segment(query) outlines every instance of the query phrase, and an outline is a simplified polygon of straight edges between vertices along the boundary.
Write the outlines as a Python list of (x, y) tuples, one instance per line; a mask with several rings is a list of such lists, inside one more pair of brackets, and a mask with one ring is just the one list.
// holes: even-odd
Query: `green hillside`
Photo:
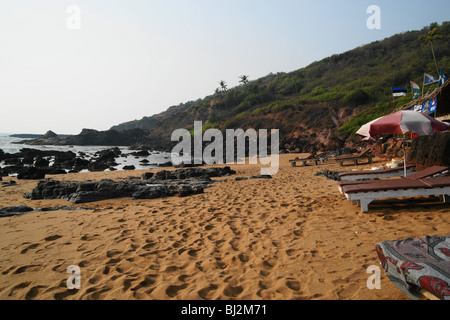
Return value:
[[(182, 127), (192, 130), (193, 120), (202, 120), (207, 128), (215, 127), (220, 129), (235, 128), (278, 128), (285, 140), (305, 145), (330, 144), (332, 139), (343, 140), (348, 139), (361, 125), (406, 103), (412, 99), (410, 81), (414, 81), (422, 87), (424, 72), (438, 76), (430, 44), (422, 45), (418, 38), (427, 35), (433, 25), (418, 31), (410, 31), (362, 46), (341, 54), (331, 56), (301, 69), (288, 73), (271, 74), (253, 81), (243, 81), (242, 85), (228, 89), (223, 86), (218, 88), (214, 94), (199, 100), (168, 109), (165, 113), (148, 118), (120, 125), (115, 128), (129, 129), (135, 127), (150, 129), (150, 136), (156, 136), (167, 139), (174, 129)], [(437, 65), (448, 77), (450, 70), (450, 21), (438, 26), (439, 38), (433, 42)], [(392, 100), (391, 87), (403, 87), (409, 90), (408, 96)], [(426, 90), (432, 89), (432, 86), (427, 86)]]

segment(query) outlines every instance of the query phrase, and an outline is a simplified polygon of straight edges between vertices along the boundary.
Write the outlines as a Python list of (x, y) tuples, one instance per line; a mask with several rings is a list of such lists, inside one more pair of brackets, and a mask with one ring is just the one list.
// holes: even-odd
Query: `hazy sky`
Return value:
[[(0, 133), (45, 133), (48, 129), (59, 133), (78, 134), (84, 128), (107, 130), (113, 125), (162, 112), (170, 106), (204, 97), (213, 93), (220, 79), (226, 81), (229, 87), (237, 86), (240, 75), (246, 74), (253, 80), (273, 72), (289, 72), (306, 66), (313, 62), (401, 32), (420, 29), (434, 22), (449, 21), (450, 0), (415, 1), (409, 0), (386, 1), (382, 0), (315, 0), (311, 1), (293, 0), (66, 0), (0, 0), (0, 100), (1, 116)], [(366, 23), (371, 14), (366, 13), (369, 5), (378, 5), (381, 11), (381, 29), (369, 30)]]

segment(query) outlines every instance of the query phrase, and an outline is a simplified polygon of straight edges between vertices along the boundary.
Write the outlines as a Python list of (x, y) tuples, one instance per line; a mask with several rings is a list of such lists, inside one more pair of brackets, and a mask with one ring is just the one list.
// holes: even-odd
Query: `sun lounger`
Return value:
[(297, 158), (290, 160), (291, 165), (292, 167), (296, 167), (298, 162), (302, 163), (303, 166), (306, 166), (308, 162), (309, 162), (314, 165), (318, 165), (319, 161), (322, 162), (327, 160), (328, 159), (326, 155), (326, 153), (322, 153), (322, 154), (314, 156), (310, 156), (306, 158)]
[(444, 202), (450, 202), (450, 176), (445, 176), (443, 177), (438, 177), (419, 179), (409, 179), (405, 178), (399, 179), (377, 180), (370, 182), (346, 185), (342, 186), (342, 191), (348, 200), (358, 204), (361, 206), (361, 211), (366, 212), (368, 211), (368, 205), (375, 200), (379, 199), (426, 196), (433, 196), (437, 195), (441, 196)]
[(450, 300), (450, 236), (429, 236), (422, 238), (408, 239), (396, 241), (387, 241), (376, 244), (375, 248), (380, 262), (388, 277), (398, 288), (410, 298), (415, 300), (420, 299), (424, 296), (430, 299)]
[(373, 157), (370, 153), (370, 149), (366, 149), (358, 154), (350, 155), (339, 156), (332, 158), (340, 164), (340, 166), (343, 166), (345, 161), (352, 161), (355, 165), (359, 165), (358, 160), (364, 159), (368, 159), (368, 163), (372, 163), (372, 159)]
[[(406, 179), (413, 180), (435, 177), (447, 174), (450, 169), (449, 167), (441, 166), (434, 166), (427, 168), (418, 172), (415, 172), (402, 179)], [(338, 190), (342, 193), (344, 193), (344, 187), (346, 186), (362, 184), (366, 184), (373, 183), (379, 180), (370, 180), (366, 179), (368, 180), (354, 181), (350, 180), (346, 181), (342, 181), (342, 180), (338, 182)], [(382, 175), (378, 177), (373, 177), (377, 179), (382, 178)]]
[(296, 167), (298, 162), (302, 163), (303, 166), (306, 166), (308, 162), (310, 162), (315, 165), (317, 165), (319, 160), (320, 159), (313, 157), (315, 158), (296, 158), (290, 161), (292, 167)]
[[(343, 181), (354, 181), (370, 179), (375, 179), (395, 177), (402, 177), (404, 174), (404, 167), (403, 166), (395, 168), (380, 170), (364, 170), (360, 171), (342, 172), (337, 176)], [(407, 168), (407, 173), (412, 174), (411, 173), (415, 172), (415, 166), (410, 164)]]

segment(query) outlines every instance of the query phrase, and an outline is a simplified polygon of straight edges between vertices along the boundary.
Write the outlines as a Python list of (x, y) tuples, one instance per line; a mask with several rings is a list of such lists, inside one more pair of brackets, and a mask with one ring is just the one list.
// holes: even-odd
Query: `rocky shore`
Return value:
[(75, 204), (93, 202), (102, 200), (129, 197), (133, 199), (151, 199), (175, 196), (183, 197), (188, 195), (201, 193), (213, 182), (211, 178), (235, 174), (236, 173), (227, 166), (222, 168), (196, 168), (180, 169), (173, 171), (168, 171), (164, 170), (154, 173), (143, 173), (140, 178), (129, 178), (125, 180), (117, 181), (107, 179), (103, 179), (99, 181), (64, 182), (51, 179), (40, 180), (35, 188), (29, 193), (25, 193), (24, 197), (31, 200), (52, 199), (62, 199), (71, 202)]
[[(87, 170), (92, 172), (109, 170), (114, 171), (118, 165), (117, 160), (119, 158), (131, 156), (138, 157), (145, 157), (149, 155), (148, 151), (144, 150), (125, 154), (117, 147), (107, 149), (96, 152), (91, 158), (82, 152), (77, 153), (70, 151), (40, 150), (28, 148), (23, 148), (18, 152), (13, 154), (7, 153), (0, 149), (0, 163), (3, 163), (0, 169), (0, 176), (17, 175), (17, 179), (42, 179), (47, 175), (53, 175), (79, 172), (83, 170)], [(145, 158), (140, 161), (141, 165), (166, 166), (172, 166), (172, 162), (168, 161), (162, 164), (151, 163)], [(136, 168), (132, 165), (123, 166), (123, 170), (133, 170)]]

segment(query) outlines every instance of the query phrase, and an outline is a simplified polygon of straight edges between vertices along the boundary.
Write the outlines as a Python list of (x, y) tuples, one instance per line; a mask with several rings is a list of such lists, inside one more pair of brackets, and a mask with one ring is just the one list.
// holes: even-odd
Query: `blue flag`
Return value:
[(439, 86), (440, 87), (448, 80), (442, 72), (443, 71), (440, 71)]
[(437, 98), (435, 97), (436, 98), (431, 98), (429, 102), (429, 114), (431, 114), (435, 112), (436, 112), (437, 108)]
[(439, 82), (439, 79), (438, 79), (433, 76), (429, 74), (425, 73), (424, 78), (424, 86), (433, 84)]

